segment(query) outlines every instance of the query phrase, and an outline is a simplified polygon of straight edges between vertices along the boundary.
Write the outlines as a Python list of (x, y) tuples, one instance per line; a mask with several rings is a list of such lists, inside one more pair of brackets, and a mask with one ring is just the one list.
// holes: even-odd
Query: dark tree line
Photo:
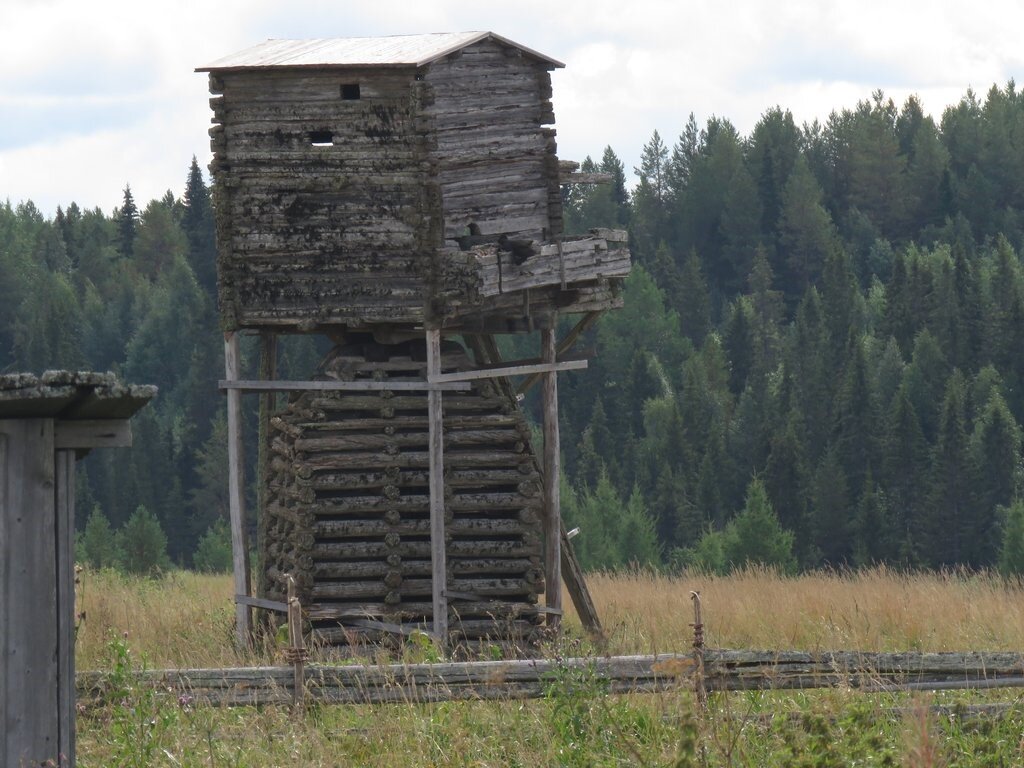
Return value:
[[(166, 533), (168, 552), (175, 562), (188, 563), (202, 536), (226, 517), (226, 445), (224, 418), (216, 387), (223, 370), (222, 344), (216, 305), (214, 233), (210, 194), (199, 167), (193, 158), (181, 198), (171, 192), (139, 209), (128, 186), (121, 205), (110, 216), (98, 209), (82, 210), (74, 203), (58, 209), (53, 220), (46, 220), (31, 202), (0, 205), (0, 372), (61, 368), (115, 371), (126, 380), (159, 385), (159, 397), (134, 419), (134, 449), (127, 451), (96, 452), (81, 463), (78, 481), (79, 525), (83, 528), (91, 512), (97, 508), (114, 529), (123, 528), (141, 506), (156, 518)], [(285, 369), (310, 370), (318, 359), (311, 343), (287, 344), (283, 362)], [(254, 443), (247, 454), (255, 457)]]
[[(881, 93), (820, 123), (796, 126), (789, 111), (771, 108), (746, 137), (720, 117), (700, 127), (692, 117), (671, 146), (656, 132), (644, 147), (634, 189), (612, 148), (582, 168), (612, 174), (612, 184), (570, 189), (565, 199), (569, 228), (628, 227), (636, 265), (625, 289), (625, 308), (607, 315), (589, 334), (599, 353), (589, 370), (561, 378), (566, 514), (583, 532), (575, 541), (587, 566), (692, 562), (718, 566), (745, 559), (770, 559), (784, 567), (874, 563), (990, 567), (1024, 550), (1020, 427), (1024, 412), (1024, 99), (1012, 83), (981, 98), (969, 93), (935, 122), (912, 97), (899, 109)], [(188, 563), (199, 539), (226, 514), (224, 422), (215, 386), (223, 366), (215, 296), (215, 253), (209, 191), (194, 160), (180, 198), (170, 192), (140, 209), (126, 186), (123, 203), (112, 215), (70, 204), (49, 221), (30, 203), (0, 205), (0, 371), (58, 368), (113, 369), (129, 380), (159, 384), (160, 398), (137, 418), (132, 452), (101, 452), (85, 461), (79, 481), (81, 509), (99, 508), (117, 529), (142, 505), (161, 522), (173, 560)], [(282, 375), (305, 379), (320, 357), (311, 339), (294, 338), (283, 347)]]
[[(637, 267), (626, 288), (626, 309), (608, 316), (596, 332), (599, 355), (586, 375), (566, 377), (563, 409), (565, 434), (580, 437), (567, 448), (567, 467), (579, 497), (589, 499), (607, 482), (619, 499), (639, 498), (657, 538), (646, 559), (705, 562), (751, 497), (752, 480), (764, 488), (782, 533), (791, 533), (793, 553), (802, 567), (881, 562), (921, 566), (994, 567), (1004, 549), (1021, 482), (1021, 421), (1024, 415), (1024, 276), (1019, 255), (1024, 237), (1024, 98), (1013, 85), (991, 89), (983, 102), (970, 92), (935, 123), (912, 97), (900, 110), (881, 93), (820, 123), (797, 127), (788, 111), (768, 110), (747, 138), (717, 117), (700, 129), (692, 117), (671, 147), (655, 132), (643, 149), (636, 188), (625, 193), (623, 166), (610, 147), (584, 167), (613, 174), (611, 185), (573, 190), (565, 202), (575, 231), (605, 223), (628, 226)], [(578, 511), (571, 496), (569, 512), (593, 527), (585, 504)]]

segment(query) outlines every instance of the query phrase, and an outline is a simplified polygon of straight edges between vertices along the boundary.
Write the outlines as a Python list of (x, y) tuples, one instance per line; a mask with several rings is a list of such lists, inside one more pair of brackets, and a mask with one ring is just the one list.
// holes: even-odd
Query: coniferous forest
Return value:
[[(571, 232), (605, 225), (629, 229), (634, 262), (623, 309), (606, 315), (582, 343), (598, 352), (588, 370), (560, 376), (565, 516), (582, 531), (573, 541), (585, 567), (697, 565), (721, 571), (752, 560), (792, 569), (886, 563), (902, 567), (1024, 569), (1021, 438), (1024, 404), (1024, 100), (1012, 82), (981, 97), (970, 92), (935, 119), (913, 97), (900, 107), (880, 93), (821, 122), (798, 126), (785, 108), (768, 109), (747, 137), (722, 117), (700, 126), (692, 117), (673, 141), (654, 132), (643, 148), (635, 188), (611, 146), (581, 169), (611, 174), (613, 184), (566, 188), (566, 221)], [(171, 560), (186, 566), (205, 559), (227, 513), (225, 423), (216, 383), (224, 371), (215, 293), (215, 249), (209, 190), (194, 159), (179, 198), (172, 192), (139, 208), (126, 186), (122, 205), (110, 214), (69, 204), (47, 220), (31, 202), (0, 205), (0, 372), (59, 368), (113, 370), (132, 382), (158, 384), (161, 395), (136, 418), (134, 449), (97, 452), (79, 465), (79, 525), (95, 521), (94, 539), (133, 520), (157, 520)], [(325, 350), (311, 337), (289, 337), (282, 344), (281, 377), (308, 378)]]

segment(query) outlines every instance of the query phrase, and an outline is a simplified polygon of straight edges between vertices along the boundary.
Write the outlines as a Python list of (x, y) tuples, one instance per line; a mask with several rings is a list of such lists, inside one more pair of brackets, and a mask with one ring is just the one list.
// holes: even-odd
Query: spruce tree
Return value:
[(118, 242), (120, 253), (123, 258), (131, 258), (134, 254), (134, 242), (136, 237), (140, 216), (129, 185), (125, 186), (122, 205), (116, 212), (116, 218), (118, 229)]
[(117, 542), (123, 554), (123, 564), (126, 572), (137, 575), (154, 576), (171, 568), (167, 550), (167, 537), (155, 516), (144, 507), (140, 505), (118, 533)]
[(726, 530), (725, 549), (726, 559), (734, 568), (752, 564), (758, 564), (776, 568), (785, 573), (790, 573), (796, 570), (796, 562), (793, 552), (793, 533), (780, 525), (761, 480), (756, 477), (748, 484), (746, 500), (743, 510), (735, 517)]
[(948, 380), (942, 405), (937, 440), (932, 457), (929, 513), (927, 518), (924, 540), (927, 561), (934, 567), (947, 567), (959, 564), (981, 565), (977, 558), (979, 546), (973, 519), (976, 512), (977, 471), (969, 444), (965, 412), (966, 391), (962, 374), (955, 370)]
[(998, 553), (999, 539), (997, 508), (1007, 506), (1017, 494), (1016, 479), (1021, 459), (1021, 436), (1019, 427), (999, 393), (995, 391), (975, 425), (971, 447), (978, 472), (977, 507), (973, 515), (971, 536), (974, 541), (973, 560), (980, 565), (987, 566), (993, 563)]

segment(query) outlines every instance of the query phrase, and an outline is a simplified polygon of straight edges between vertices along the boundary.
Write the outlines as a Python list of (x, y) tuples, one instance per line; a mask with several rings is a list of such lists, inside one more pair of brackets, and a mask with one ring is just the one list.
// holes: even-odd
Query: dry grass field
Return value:
[[(716, 695), (709, 716), (696, 713), (688, 690), (654, 695), (606, 696), (598, 681), (568, 677), (552, 681), (551, 694), (542, 700), (315, 708), (300, 718), (281, 708), (218, 710), (192, 707), (132, 687), (129, 672), (136, 667), (215, 667), (278, 662), (272, 649), (238, 655), (232, 648), (231, 578), (176, 572), (152, 582), (87, 571), (81, 574), (79, 609), (86, 614), (78, 633), (78, 669), (110, 669), (124, 678), (125, 686), (115, 699), (79, 717), (80, 766), (142, 766), (695, 765), (1024, 765), (1024, 707), (999, 720), (963, 723), (928, 714), (928, 705), (1016, 700), (1016, 692), (869, 695), (840, 691)], [(588, 581), (610, 639), (606, 651), (614, 654), (685, 651), (691, 643), (691, 589), (702, 592), (709, 647), (896, 650), (1019, 650), (1024, 632), (1024, 587), (995, 576), (968, 574), (902, 574), (883, 569), (786, 577), (756, 569), (724, 577), (692, 574), (671, 577), (645, 572), (592, 575)], [(574, 616), (567, 621), (568, 646), (551, 652), (573, 652), (587, 647)]]

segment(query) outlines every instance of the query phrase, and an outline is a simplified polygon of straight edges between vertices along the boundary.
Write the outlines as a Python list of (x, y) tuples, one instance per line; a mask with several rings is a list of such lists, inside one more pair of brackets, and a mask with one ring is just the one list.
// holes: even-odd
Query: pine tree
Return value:
[[(194, 155), (189, 170), (183, 197), (184, 211), (181, 225), (187, 240), (190, 265), (200, 285), (213, 298), (216, 293), (216, 255), (214, 223), (210, 193)], [(609, 226), (616, 225), (610, 221)]]
[(887, 414), (882, 469), (882, 481), (887, 493), (891, 510), (891, 524), (896, 538), (902, 541), (910, 541), (919, 549), (923, 547), (927, 520), (927, 511), (925, 500), (930, 470), (929, 448), (912, 402), (905, 389), (901, 388), (897, 393)]
[(726, 560), (736, 568), (751, 564), (758, 564), (776, 568), (787, 574), (796, 570), (796, 562), (793, 552), (793, 533), (786, 530), (780, 525), (761, 481), (756, 476), (748, 485), (746, 501), (743, 509), (730, 524), (726, 531), (725, 552)]
[(756, 343), (748, 303), (741, 299), (733, 303), (724, 333), (723, 344), (730, 366), (729, 386), (732, 393), (738, 397), (744, 391), (749, 376), (754, 367), (756, 350)]
[(833, 443), (851, 488), (864, 488), (869, 468), (875, 461), (877, 420), (874, 407), (874, 400), (863, 347), (859, 339), (851, 335), (848, 345), (847, 359), (834, 411)]
[(697, 347), (702, 345), (711, 327), (710, 302), (707, 283), (700, 260), (695, 250), (691, 249), (679, 274), (680, 287), (677, 302), (673, 305), (678, 313), (682, 332)]
[(854, 526), (855, 540), (853, 559), (856, 564), (862, 566), (876, 563), (897, 561), (899, 556), (899, 539), (897, 533), (892, 528), (884, 495), (869, 471), (865, 478), (865, 485), (858, 504), (856, 521)]
[(853, 553), (851, 530), (856, 511), (849, 489), (848, 483), (838, 451), (831, 446), (822, 457), (813, 476), (811, 490), (811, 501), (812, 509), (811, 522), (817, 556), (823, 565), (840, 566), (849, 562)]
[(801, 297), (809, 286), (820, 280), (826, 261), (837, 246), (837, 233), (830, 215), (823, 204), (821, 189), (802, 156), (798, 156), (782, 193), (782, 203), (778, 238), (781, 260), (786, 266), (785, 292), (788, 300), (793, 304)]
[(751, 310), (755, 365), (763, 375), (775, 369), (779, 341), (778, 325), (781, 320), (783, 312), (781, 292), (773, 289), (774, 276), (764, 249), (759, 247), (756, 251), (747, 280), (749, 292), (749, 302)]
[(670, 189), (668, 183), (668, 165), (669, 151), (656, 129), (651, 138), (642, 148), (640, 166), (633, 170), (640, 180), (633, 194), (632, 219), (633, 227), (632, 231), (636, 242), (636, 258), (642, 262), (653, 259), (657, 244), (670, 238), (667, 229), (670, 200)]
[(776, 244), (783, 207), (783, 191), (800, 154), (801, 136), (790, 111), (775, 107), (765, 112), (753, 129), (750, 139), (747, 163), (756, 181), (761, 201), (762, 215), (762, 231), (768, 239), (765, 245)]
[(131, 192), (130, 185), (126, 185), (123, 194), (123, 204), (116, 212), (115, 218), (118, 226), (118, 241), (120, 253), (123, 258), (131, 258), (134, 254), (134, 245), (140, 216)]
[(933, 567), (946, 567), (965, 563), (975, 566), (980, 565), (976, 558), (979, 543), (975, 536), (973, 521), (976, 502), (976, 469), (969, 446), (965, 413), (965, 386), (962, 374), (957, 370), (948, 379), (939, 422), (938, 436), (932, 460), (929, 514), (925, 522), (924, 538), (926, 559)]
[(157, 518), (144, 507), (140, 505), (126, 523), (118, 535), (118, 543), (123, 553), (123, 564), (126, 571), (131, 574), (151, 576), (157, 575), (170, 568), (170, 561), (167, 554), (167, 538)]
[(1016, 498), (1011, 505), (1001, 510), (1001, 514), (1004, 519), (1002, 540), (998, 560), (998, 567), (1000, 572), (1008, 576), (1019, 576), (1024, 573), (1024, 501)]
[(119, 567), (123, 557), (116, 538), (108, 520), (98, 505), (94, 505), (89, 516), (84, 530), (78, 539), (76, 549), (77, 559), (94, 570)]
[(998, 553), (998, 508), (1008, 506), (1016, 495), (1016, 476), (1021, 462), (1021, 440), (1020, 429), (999, 392), (994, 392), (976, 423), (971, 441), (974, 463), (978, 470), (977, 507), (973, 515), (971, 536), (975, 544), (972, 561), (985, 566), (993, 563)]
[(782, 525), (798, 534), (798, 551), (803, 551), (807, 548), (801, 545), (800, 538), (806, 539), (808, 480), (804, 451), (799, 437), (797, 415), (791, 412), (783, 429), (777, 431), (772, 435), (771, 446), (763, 477), (765, 489)]

